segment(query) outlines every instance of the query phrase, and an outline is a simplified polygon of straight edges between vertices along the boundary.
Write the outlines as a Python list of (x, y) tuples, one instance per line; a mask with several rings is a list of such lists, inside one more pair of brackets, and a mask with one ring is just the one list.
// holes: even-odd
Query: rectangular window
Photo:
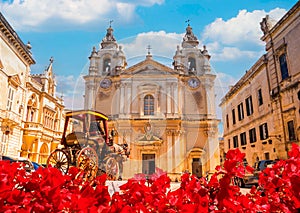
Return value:
[(227, 113), (226, 118), (226, 125), (228, 129), (229, 127), (229, 117)]
[(242, 103), (238, 105), (238, 117), (239, 121), (244, 119), (244, 118), (243, 103)]
[(234, 145), (233, 143), (235, 149), (236, 148), (238, 147), (238, 136), (235, 136), (233, 137), (233, 141)]
[(246, 137), (246, 133), (244, 132), (240, 134), (241, 146), (246, 145), (247, 144)]
[(280, 55), (279, 58), (280, 67), (282, 80), (283, 80), (289, 77), (288, 69), (287, 65), (286, 54), (284, 53)]
[(293, 141), (296, 140), (295, 130), (294, 127), (294, 123), (292, 119), (291, 121), (290, 121), (287, 123), (288, 127), (288, 133), (289, 141)]
[(233, 124), (236, 124), (235, 111), (235, 109), (232, 109), (232, 120)]
[(256, 136), (256, 132), (255, 128), (253, 128), (249, 130), (249, 135), (250, 143), (253, 143), (257, 141)]
[(244, 101), (246, 102), (246, 106), (247, 116), (251, 115), (252, 113), (253, 115), (253, 107), (252, 100), (252, 96), (250, 96)]
[(258, 104), (260, 107), (263, 103), (262, 91), (260, 88), (258, 91)]
[(228, 140), (228, 148), (229, 150), (231, 146), (231, 142), (229, 138)]
[(9, 91), (8, 96), (6, 110), (7, 110), (11, 111), (13, 102), (14, 94), (14, 90), (10, 87), (9, 86)]
[(146, 95), (144, 99), (144, 115), (154, 115), (154, 97), (151, 95)]
[(268, 137), (268, 130), (267, 123), (265, 123), (259, 126), (260, 135), (260, 139), (263, 140), (267, 139)]

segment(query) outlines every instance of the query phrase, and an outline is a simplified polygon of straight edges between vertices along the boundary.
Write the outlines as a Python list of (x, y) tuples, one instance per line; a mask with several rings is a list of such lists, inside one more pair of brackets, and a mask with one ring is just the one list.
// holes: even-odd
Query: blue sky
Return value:
[[(298, 1), (294, 0), (245, 0), (241, 1), (233, 0), (189, 0), (185, 1), (173, 0), (139, 0), (133, 1), (124, 0), (0, 0), (0, 7), (1, 12), (26, 44), (29, 40), (32, 46), (32, 54), (37, 63), (31, 67), (31, 73), (42, 73), (49, 62), (50, 57), (54, 56), (54, 72), (56, 76), (58, 96), (63, 93), (67, 108), (82, 108), (82, 100), (83, 86), (81, 76), (88, 72), (88, 58), (94, 45), (99, 49), (99, 44), (104, 36), (109, 25), (109, 20), (113, 20), (114, 34), (119, 44), (123, 46), (129, 65), (138, 59), (143, 60), (147, 52), (146, 47), (150, 44), (152, 48), (151, 53), (159, 58), (165, 58), (164, 63), (171, 63), (177, 45), (180, 45), (187, 24), (185, 21), (189, 19), (194, 33), (200, 41), (200, 47), (205, 44), (211, 56), (211, 65), (217, 77), (216, 84), (217, 103), (224, 96), (229, 86), (235, 83), (255, 62), (264, 52), (264, 45), (260, 38), (262, 34), (259, 23), (264, 16), (268, 13), (272, 19), (278, 20)], [(217, 116), (221, 118), (219, 111)]]

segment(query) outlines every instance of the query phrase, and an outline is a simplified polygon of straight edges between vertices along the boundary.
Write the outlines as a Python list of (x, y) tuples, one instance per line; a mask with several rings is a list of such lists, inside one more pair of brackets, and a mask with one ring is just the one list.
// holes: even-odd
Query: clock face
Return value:
[(200, 85), (200, 81), (196, 78), (190, 78), (188, 81), (188, 85), (192, 88), (196, 88)]
[(100, 87), (106, 89), (110, 87), (112, 83), (110, 79), (103, 79), (100, 83)]

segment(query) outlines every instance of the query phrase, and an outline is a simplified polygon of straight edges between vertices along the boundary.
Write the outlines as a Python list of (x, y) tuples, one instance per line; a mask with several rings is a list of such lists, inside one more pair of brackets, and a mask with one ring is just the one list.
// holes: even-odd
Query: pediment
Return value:
[(163, 141), (159, 137), (155, 136), (152, 129), (153, 129), (152, 125), (150, 123), (146, 123), (144, 127), (145, 133), (137, 138), (136, 145), (146, 146), (153, 145), (161, 145)]
[(164, 141), (160, 139), (160, 138), (153, 135), (146, 134), (144, 135), (143, 136), (138, 138), (138, 139), (135, 143), (136, 145), (145, 147), (146, 146), (161, 146), (163, 142)]
[(8, 81), (9, 83), (16, 87), (18, 87), (21, 83), (20, 77), (16, 74), (12, 76), (9, 76)]
[(175, 71), (175, 70), (169, 67), (154, 60), (150, 59), (147, 58), (147, 59), (132, 66), (125, 70), (122, 74), (136, 75), (175, 75), (179, 73)]

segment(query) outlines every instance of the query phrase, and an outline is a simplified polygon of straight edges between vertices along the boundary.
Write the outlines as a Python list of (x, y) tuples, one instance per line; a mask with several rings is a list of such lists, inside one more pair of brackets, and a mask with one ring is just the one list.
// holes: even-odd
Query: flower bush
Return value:
[(294, 144), (289, 154), (290, 159), (278, 161), (272, 168), (267, 168), (260, 174), (258, 187), (253, 186), (248, 194), (242, 194), (239, 187), (233, 184), (233, 177), (243, 177), (246, 170), (252, 172), (252, 168), (243, 166), (244, 154), (237, 149), (228, 151), (223, 167), (216, 167), (216, 173), (211, 176), (210, 181), (203, 178), (199, 179), (187, 173), (182, 175), (180, 186), (177, 190), (170, 191), (170, 179), (165, 172), (159, 169), (150, 178), (142, 174), (136, 175), (120, 187), (120, 192), (115, 192), (111, 197), (108, 191), (108, 186), (105, 185), (106, 179), (105, 175), (100, 176), (91, 182), (85, 181), (82, 173), (77, 168), (72, 167), (67, 175), (63, 175), (60, 171), (54, 168), (39, 169), (35, 172), (29, 173), (22, 169), (18, 163), (11, 164), (6, 161), (0, 161), (0, 212), (98, 212), (111, 213), (118, 212), (122, 213), (141, 212), (165, 212), (169, 213), (184, 212), (298, 212), (300, 208), (300, 147)]

